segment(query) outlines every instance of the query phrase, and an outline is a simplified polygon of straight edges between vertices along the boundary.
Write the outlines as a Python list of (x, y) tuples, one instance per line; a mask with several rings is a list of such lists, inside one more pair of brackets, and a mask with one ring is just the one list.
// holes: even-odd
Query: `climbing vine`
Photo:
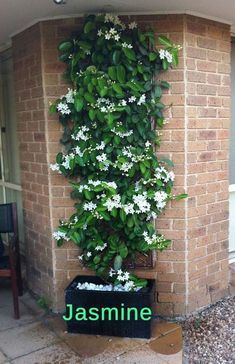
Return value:
[(125, 262), (127, 258), (134, 258), (137, 252), (144, 253), (156, 249), (161, 251), (169, 247), (170, 241), (156, 231), (153, 220), (159, 216), (169, 200), (182, 198), (186, 195), (173, 196), (172, 191), (174, 174), (169, 168), (173, 165), (170, 160), (162, 160), (156, 157), (155, 146), (161, 145), (158, 130), (164, 126), (164, 118), (163, 113), (165, 106), (161, 101), (162, 92), (171, 86), (160, 78), (161, 72), (177, 65), (179, 46), (175, 45), (165, 36), (159, 36), (158, 40), (162, 49), (155, 48), (156, 40), (152, 31), (142, 32), (134, 21), (126, 25), (116, 15), (106, 14), (104, 15), (90, 15), (86, 17), (83, 29), (78, 35), (62, 42), (58, 47), (60, 54), (60, 60), (66, 63), (66, 77), (71, 86), (66, 95), (60, 97), (50, 108), (50, 112), (57, 112), (64, 129), (61, 141), (64, 146), (63, 152), (58, 153), (55, 164), (51, 165), (51, 169), (68, 177), (73, 188), (72, 196), (76, 201), (74, 214), (66, 221), (61, 221), (59, 227), (54, 236), (59, 246), (65, 241), (71, 240), (80, 247), (81, 253), (80, 258), (83, 264), (110, 283), (122, 285), (125, 290), (134, 290), (146, 285), (146, 281), (125, 270)]

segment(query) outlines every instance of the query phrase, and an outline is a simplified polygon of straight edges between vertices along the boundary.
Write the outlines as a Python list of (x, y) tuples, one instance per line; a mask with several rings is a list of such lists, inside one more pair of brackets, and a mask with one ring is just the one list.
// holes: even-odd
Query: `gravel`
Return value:
[(183, 324), (184, 350), (184, 363), (191, 364), (235, 364), (235, 297), (229, 297), (221, 300), (217, 303), (204, 311), (188, 318)]

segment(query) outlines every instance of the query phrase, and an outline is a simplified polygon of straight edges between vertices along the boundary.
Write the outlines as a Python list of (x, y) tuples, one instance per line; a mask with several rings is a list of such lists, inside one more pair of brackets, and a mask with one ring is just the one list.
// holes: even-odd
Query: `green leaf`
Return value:
[(73, 43), (70, 41), (65, 41), (61, 42), (58, 46), (58, 50), (62, 52), (71, 51), (73, 48)]
[(108, 67), (108, 74), (111, 79), (115, 81), (116, 81), (117, 77), (116, 71), (116, 67), (112, 66), (110, 67)]
[(158, 39), (159, 39), (159, 43), (168, 47), (171, 47), (173, 44), (172, 43), (167, 37), (163, 36), (159, 36)]
[(173, 161), (167, 158), (161, 158), (161, 160), (160, 161), (165, 163), (170, 167), (174, 167), (174, 165)]
[(157, 56), (157, 53), (153, 52), (150, 52), (149, 55), (149, 60), (152, 61), (156, 60)]
[(114, 206), (111, 212), (111, 216), (116, 217), (117, 217), (117, 210)]
[(57, 110), (57, 105), (58, 104), (54, 103), (50, 105), (49, 108), (49, 113), (51, 114), (56, 112)]
[(124, 223), (126, 220), (126, 214), (124, 210), (125, 209), (120, 209), (120, 217), (122, 222)]
[(99, 214), (103, 217), (105, 221), (110, 221), (110, 217), (108, 213), (104, 211), (99, 211)]
[(93, 260), (94, 264), (99, 264), (101, 260), (101, 257), (98, 255), (96, 255)]
[(84, 98), (87, 99), (85, 100), (92, 104), (95, 104), (96, 102), (96, 100), (93, 95), (87, 92), (84, 94)]
[[(86, 50), (90, 50), (92, 47), (93, 46), (89, 43), (85, 41), (79, 41), (78, 44), (82, 49)], [(89, 66), (92, 67), (94, 68), (94, 66)], [(89, 68), (88, 66), (87, 70)]]
[(118, 84), (114, 83), (112, 86), (113, 90), (119, 95), (123, 95), (123, 90), (122, 89)]
[(72, 231), (74, 232), (70, 235), (70, 239), (77, 245), (79, 245), (81, 241), (81, 239), (80, 234), (76, 231)]
[(178, 50), (176, 49), (172, 49), (171, 52), (173, 60), (172, 64), (175, 66), (178, 65)]
[(56, 162), (57, 164), (61, 164), (63, 161), (63, 155), (61, 152), (57, 154), (56, 158)]
[(110, 128), (114, 127), (113, 126), (114, 118), (112, 114), (113, 113), (109, 113), (107, 116), (107, 123)]
[(156, 98), (160, 98), (162, 96), (162, 92), (161, 87), (157, 85), (155, 88), (154, 93)]
[(116, 65), (119, 63), (120, 59), (121, 52), (119, 50), (115, 50), (113, 53), (112, 60), (113, 58), (113, 63)]
[(169, 67), (168, 62), (165, 58), (164, 60), (163, 58), (162, 63), (163, 70), (167, 70)]
[(144, 175), (146, 170), (145, 164), (142, 162), (140, 164), (140, 169), (142, 174)]
[(119, 253), (121, 257), (122, 258), (126, 258), (128, 254), (128, 250), (126, 245), (123, 243), (122, 243), (119, 248)]
[(170, 84), (166, 81), (160, 81), (161, 87), (166, 88), (164, 89), (169, 89), (170, 88)]
[(75, 162), (79, 165), (83, 167), (85, 166), (85, 164), (82, 157), (78, 155), (76, 155), (75, 158)]
[(96, 111), (94, 109), (90, 109), (88, 113), (89, 115), (89, 119), (90, 117), (91, 121), (94, 121), (96, 115)]
[(80, 112), (82, 109), (84, 105), (83, 99), (77, 94), (75, 95), (74, 104), (75, 108), (77, 112)]
[(86, 34), (88, 33), (95, 28), (95, 26), (94, 22), (89, 21), (85, 24), (84, 29), (84, 33)]
[(122, 49), (127, 58), (134, 61), (136, 60), (136, 56), (134, 51), (132, 49), (126, 48), (124, 48)]
[(88, 190), (85, 189), (84, 192), (84, 194), (87, 200), (91, 200), (92, 198), (92, 193)]
[(119, 255), (117, 255), (114, 260), (114, 265), (113, 265), (115, 270), (117, 270), (121, 269), (122, 265), (122, 261), (123, 261), (122, 257)]
[(127, 221), (127, 225), (130, 229), (131, 228), (134, 226), (134, 221), (132, 217), (129, 217)]
[(188, 194), (180, 194), (174, 197), (175, 200), (180, 200), (188, 197)]
[(118, 66), (117, 67), (117, 78), (120, 83), (125, 83), (126, 77), (126, 71), (124, 67), (125, 66), (120, 65)]
[(108, 88), (106, 87), (104, 87), (100, 92), (100, 96), (102, 97), (106, 96), (108, 92)]

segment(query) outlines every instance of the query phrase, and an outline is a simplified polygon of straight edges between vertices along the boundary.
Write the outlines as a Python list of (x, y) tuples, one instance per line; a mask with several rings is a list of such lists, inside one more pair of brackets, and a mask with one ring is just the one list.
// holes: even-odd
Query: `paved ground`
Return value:
[(112, 364), (116, 363), (127, 364), (182, 364), (182, 340), (181, 327), (173, 323), (157, 322), (154, 328), (154, 337), (150, 340), (121, 338), (81, 335), (73, 335), (66, 333), (66, 328), (62, 319), (58, 316), (46, 315), (37, 306), (29, 295), (25, 294), (21, 300), (21, 320), (13, 320), (13, 309), (12, 305), (11, 292), (7, 286), (0, 281), (0, 364), (78, 364), (82, 363), (87, 364)]

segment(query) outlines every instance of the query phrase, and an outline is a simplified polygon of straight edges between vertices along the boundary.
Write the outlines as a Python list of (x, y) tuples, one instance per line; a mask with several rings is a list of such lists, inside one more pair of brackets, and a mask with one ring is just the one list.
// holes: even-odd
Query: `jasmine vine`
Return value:
[(59, 44), (60, 59), (66, 64), (66, 78), (71, 85), (67, 93), (59, 98), (50, 108), (51, 112), (57, 112), (64, 131), (61, 141), (64, 146), (63, 152), (58, 153), (55, 164), (50, 165), (52, 170), (60, 173), (69, 178), (73, 189), (72, 196), (76, 201), (74, 214), (66, 221), (61, 221), (58, 230), (53, 235), (59, 246), (65, 241), (71, 240), (82, 250), (79, 258), (83, 264), (105, 279), (109, 288), (112, 283), (120, 290), (135, 290), (146, 285), (146, 280), (139, 278), (124, 267), (126, 259), (134, 259), (137, 252), (144, 253), (156, 249), (161, 251), (169, 247), (170, 241), (157, 232), (153, 222), (162, 212), (169, 200), (182, 198), (186, 195), (173, 196), (172, 192), (174, 173), (169, 169), (172, 165), (171, 161), (158, 159), (154, 147), (161, 145), (158, 130), (164, 126), (164, 117), (163, 113), (165, 106), (161, 101), (162, 91), (171, 87), (168, 83), (161, 80), (161, 72), (177, 65), (179, 47), (163, 36), (158, 37), (161, 49), (156, 49), (153, 31), (141, 31), (135, 21), (125, 25), (119, 17), (111, 14), (86, 16), (83, 31), (78, 35)]

